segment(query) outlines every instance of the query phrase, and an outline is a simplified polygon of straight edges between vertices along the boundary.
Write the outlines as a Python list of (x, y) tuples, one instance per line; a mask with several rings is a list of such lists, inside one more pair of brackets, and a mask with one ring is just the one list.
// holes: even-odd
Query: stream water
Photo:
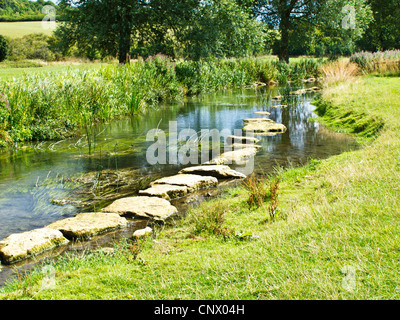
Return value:
[[(288, 130), (283, 134), (259, 137), (262, 148), (255, 158), (255, 172), (260, 173), (268, 173), (277, 165), (284, 167), (304, 164), (311, 159), (320, 159), (358, 148), (355, 140), (348, 136), (330, 131), (311, 118), (316, 118), (312, 107), (313, 94), (307, 94), (292, 100), (287, 108), (274, 108), (271, 97), (282, 94), (283, 87), (256, 89), (255, 88), (227, 90), (188, 99), (182, 102), (162, 105), (150, 110), (144, 115), (100, 125), (91, 132), (90, 155), (87, 136), (83, 135), (62, 141), (28, 144), (11, 152), (0, 152), (0, 240), (11, 234), (39, 228), (61, 219), (73, 216), (78, 212), (93, 209), (93, 207), (82, 205), (82, 199), (93, 201), (105, 198), (111, 200), (110, 196), (118, 192), (122, 195), (134, 195), (143, 184), (159, 177), (176, 174), (183, 166), (171, 164), (150, 165), (146, 158), (146, 151), (153, 142), (146, 141), (146, 135), (149, 130), (157, 128), (168, 133), (170, 121), (176, 121), (178, 131), (190, 128), (198, 132), (202, 129), (232, 130), (242, 129), (244, 118), (261, 117), (253, 115), (255, 111), (269, 111), (271, 119), (286, 126)], [(98, 201), (98, 206), (95, 210), (100, 208), (102, 201)], [(115, 179), (115, 174), (125, 178)], [(104, 181), (112, 181), (107, 186)]]
[[(184, 166), (171, 164), (159, 165), (149, 165), (146, 159), (146, 150), (153, 142), (146, 141), (146, 135), (149, 130), (157, 128), (168, 133), (169, 121), (176, 121), (178, 131), (189, 128), (199, 131), (203, 129), (234, 130), (243, 128), (242, 119), (256, 117), (253, 112), (262, 110), (271, 112), (270, 118), (279, 123), (285, 124), (289, 130), (285, 133), (270, 137), (266, 136), (260, 137), (262, 148), (255, 158), (255, 171), (267, 173), (277, 165), (283, 166), (305, 164), (310, 158), (319, 159), (358, 148), (356, 142), (348, 136), (328, 130), (309, 118), (316, 118), (311, 104), (314, 94), (303, 95), (286, 108), (274, 108), (270, 97), (281, 93), (282, 88), (277, 87), (273, 89), (239, 89), (219, 92), (188, 99), (183, 102), (159, 106), (148, 111), (145, 115), (117, 121), (99, 126), (92, 133), (91, 153), (89, 156), (89, 146), (85, 135), (57, 142), (45, 142), (28, 145), (13, 152), (0, 152), (0, 239), (12, 234), (42, 227), (57, 220), (75, 215), (79, 211), (85, 211), (72, 201), (62, 202), (65, 198), (71, 199), (71, 189), (76, 187), (70, 179), (92, 173), (93, 191), (100, 172), (103, 176), (118, 172), (129, 172), (130, 182), (148, 177), (152, 178), (175, 174)], [(130, 193), (136, 193), (135, 186), (130, 185)]]

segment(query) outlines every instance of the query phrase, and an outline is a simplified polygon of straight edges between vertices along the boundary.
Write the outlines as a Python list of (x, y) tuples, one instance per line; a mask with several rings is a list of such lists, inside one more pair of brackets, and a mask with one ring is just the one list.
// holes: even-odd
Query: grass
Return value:
[[(285, 170), (278, 168), (274, 174), (279, 180), (279, 192), (275, 192), (279, 215), (272, 221), (268, 212), (269, 200), (258, 208), (249, 208), (248, 201), (250, 194), (244, 187), (236, 187), (220, 198), (206, 202), (191, 211), (186, 219), (177, 221), (173, 227), (157, 228), (156, 236), (137, 244), (129, 241), (116, 244), (114, 254), (109, 255), (99, 252), (89, 252), (85, 255), (69, 255), (52, 264), (55, 268), (56, 288), (45, 290), (42, 285), (44, 274), (39, 269), (2, 289), (0, 297), (4, 299), (262, 299), (400, 299), (400, 268), (400, 138), (400, 78), (367, 77), (329, 85), (322, 94), (326, 110), (334, 106), (339, 110), (345, 109), (355, 115), (364, 114), (371, 118), (379, 118), (385, 124), (380, 133), (366, 143), (363, 149), (346, 153), (321, 161), (311, 161), (307, 166)], [(339, 128), (331, 116), (326, 121), (332, 127)], [(272, 191), (270, 183), (266, 181), (266, 189)]]
[(26, 35), (36, 33), (43, 33), (47, 35), (52, 35), (53, 30), (43, 28), (42, 21), (30, 21), (28, 22), (0, 22), (0, 35), (12, 38), (19, 38)]

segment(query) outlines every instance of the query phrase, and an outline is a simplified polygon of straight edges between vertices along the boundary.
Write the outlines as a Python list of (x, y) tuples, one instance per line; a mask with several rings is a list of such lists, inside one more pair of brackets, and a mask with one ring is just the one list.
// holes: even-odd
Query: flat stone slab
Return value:
[(252, 122), (246, 125), (243, 129), (245, 131), (251, 131), (256, 133), (260, 132), (261, 133), (269, 132), (276, 133), (283, 133), (287, 131), (287, 127), (282, 124), (280, 124), (273, 122), (269, 122), (266, 121), (262, 122)]
[(271, 113), (266, 111), (257, 111), (253, 113), (256, 115), (265, 115), (269, 116)]
[(227, 144), (242, 143), (256, 143), (260, 142), (260, 140), (254, 137), (248, 136), (228, 136), (226, 140)]
[(0, 241), (0, 259), (3, 264), (11, 264), (19, 261), (34, 255), (36, 255), (61, 245), (68, 243), (68, 241), (60, 231), (46, 228), (40, 228), (42, 229), (37, 229), (27, 232), (17, 234), (13, 234)]
[(249, 149), (244, 149), (226, 152), (208, 162), (204, 163), (207, 165), (211, 165), (232, 164), (241, 165), (246, 163), (250, 158), (255, 156), (257, 152), (257, 149), (253, 148), (252, 149), (248, 148)]
[(153, 186), (159, 184), (166, 184), (184, 186), (188, 187), (188, 192), (190, 192), (203, 188), (215, 186), (218, 184), (217, 178), (210, 176), (203, 176), (192, 174), (178, 174), (174, 176), (165, 177), (155, 181), (150, 185)]
[(259, 123), (262, 122), (260, 123), (268, 122), (273, 123), (275, 122), (271, 119), (267, 118), (249, 118), (247, 119), (243, 119), (243, 123), (245, 124), (252, 123)]
[(99, 234), (112, 230), (121, 228), (128, 225), (128, 221), (116, 213), (110, 213), (99, 212), (95, 213), (83, 213), (79, 214), (74, 217), (61, 220), (46, 226), (46, 228), (59, 230), (67, 239), (87, 239)]
[(232, 169), (228, 166), (224, 165), (206, 165), (202, 166), (198, 166), (186, 168), (180, 171), (179, 173), (182, 174), (192, 174), (210, 176), (214, 177), (218, 179), (239, 179), (246, 178), (246, 175), (243, 174), (237, 171)]
[(148, 196), (159, 197), (168, 200), (179, 198), (185, 196), (188, 192), (188, 188), (185, 186), (176, 185), (164, 184), (154, 184), (149, 188), (145, 190), (141, 190), (139, 191), (139, 195), (144, 196)]
[(162, 221), (173, 215), (178, 213), (177, 208), (171, 205), (169, 201), (158, 197), (139, 196), (137, 197), (129, 197), (120, 199), (115, 201), (101, 211), (106, 212), (110, 212), (117, 213), (120, 215), (128, 217), (140, 217), (153, 219)]

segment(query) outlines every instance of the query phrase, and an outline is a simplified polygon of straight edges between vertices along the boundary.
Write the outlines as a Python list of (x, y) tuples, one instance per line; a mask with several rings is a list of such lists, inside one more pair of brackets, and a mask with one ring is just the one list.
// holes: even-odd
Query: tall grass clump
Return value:
[(200, 208), (193, 208), (188, 214), (186, 218), (185, 223), (191, 227), (191, 233), (195, 236), (200, 235), (217, 236), (221, 236), (226, 239), (233, 235), (234, 231), (230, 229), (225, 226), (225, 214), (229, 212), (230, 208), (225, 205), (220, 201), (211, 201), (209, 202), (204, 202)]
[(355, 63), (360, 67), (364, 74), (371, 74), (392, 76), (396, 76), (400, 75), (400, 50), (389, 50), (387, 51), (381, 51), (373, 53), (364, 51), (356, 53), (350, 57), (350, 61)]
[(358, 75), (360, 69), (357, 64), (351, 62), (346, 59), (342, 59), (327, 63), (321, 66), (320, 70), (325, 83), (337, 83), (351, 79)]

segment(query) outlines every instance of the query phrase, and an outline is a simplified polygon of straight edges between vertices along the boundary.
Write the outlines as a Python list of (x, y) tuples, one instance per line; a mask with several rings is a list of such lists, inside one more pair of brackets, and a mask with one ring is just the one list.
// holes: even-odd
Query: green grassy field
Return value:
[[(40, 269), (1, 290), (1, 299), (393, 299), (400, 299), (400, 280), (399, 276), (400, 258), (400, 128), (400, 78), (367, 77), (355, 79), (326, 87), (322, 95), (327, 110), (338, 110), (336, 118), (329, 114), (321, 120), (339, 130), (359, 121), (349, 121), (349, 112), (356, 120), (361, 115), (382, 120), (385, 125), (379, 136), (357, 151), (342, 154), (323, 161), (313, 161), (305, 167), (276, 171), (276, 176), (280, 177), (278, 215), (274, 221), (268, 218), (269, 199), (259, 209), (249, 209), (247, 202), (250, 193), (242, 187), (232, 188), (226, 196), (205, 203), (190, 212), (187, 218), (170, 228), (158, 228), (155, 238), (136, 243), (130, 241), (116, 244), (114, 253), (110, 255), (99, 252), (89, 252), (85, 255), (70, 255), (54, 263), (56, 286), (52, 289), (43, 289), (42, 282), (45, 276)], [(229, 230), (248, 233), (248, 237), (234, 236)]]
[(12, 38), (17, 38), (21, 37), (25, 35), (36, 33), (43, 33), (50, 36), (53, 32), (53, 30), (43, 28), (42, 21), (31, 21), (29, 22), (0, 22), (0, 35)]
[(51, 72), (53, 73), (64, 72), (70, 69), (77, 69), (86, 70), (99, 68), (106, 65), (106, 63), (94, 62), (96, 63), (75, 61), (65, 62), (52, 62), (47, 64), (42, 61), (21, 61), (17, 62), (5, 61), (0, 63), (0, 81), (9, 79), (14, 78), (19, 78), (25, 75), (37, 73), (46, 73)]

